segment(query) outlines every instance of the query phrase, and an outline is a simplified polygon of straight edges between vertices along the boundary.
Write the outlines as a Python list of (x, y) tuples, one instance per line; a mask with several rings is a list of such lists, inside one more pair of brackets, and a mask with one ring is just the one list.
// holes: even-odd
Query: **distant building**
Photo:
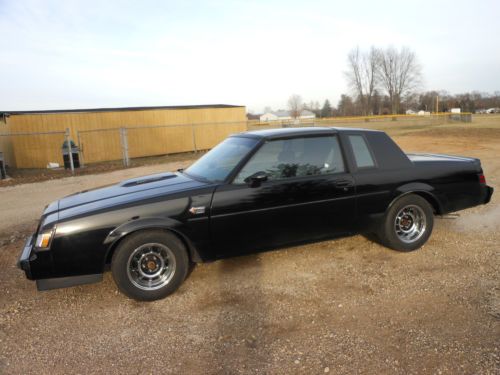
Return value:
[[(293, 118), (289, 111), (280, 110), (278, 111), (268, 112), (261, 115), (260, 120), (261, 122), (276, 121), (289, 121), (293, 120)], [(312, 112), (307, 110), (303, 110), (298, 118), (300, 120), (313, 119), (317, 116)]]
[(292, 118), (289, 112), (287, 111), (272, 111), (274, 112), (269, 112), (265, 113), (260, 116), (260, 120), (261, 122), (274, 121), (282, 121), (291, 120)]
[(450, 112), (454, 114), (460, 114), (461, 112), (461, 108), (451, 108)]
[(299, 118), (302, 119), (315, 119), (316, 117), (315, 113), (312, 112), (308, 110), (303, 110)]

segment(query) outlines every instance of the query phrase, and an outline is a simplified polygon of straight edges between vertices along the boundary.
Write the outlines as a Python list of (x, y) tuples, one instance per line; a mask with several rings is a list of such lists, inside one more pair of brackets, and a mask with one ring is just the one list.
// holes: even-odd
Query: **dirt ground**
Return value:
[(388, 130), (405, 151), (423, 151), (467, 155), (481, 158), (488, 184), (497, 188), (491, 204), (460, 212), (458, 218), (437, 219), (433, 235), (423, 249), (410, 253), (400, 253), (384, 248), (361, 235), (196, 266), (179, 291), (166, 299), (151, 303), (139, 303), (128, 299), (118, 292), (108, 272), (103, 283), (39, 293), (14, 265), (23, 243), (46, 204), (66, 194), (136, 176), (186, 166), (185, 161), (1, 188), (0, 247), (0, 374), (90, 374), (94, 373), (251, 374), (257, 373), (282, 374), (500, 374), (500, 157), (500, 121), (428, 127), (395, 127)]
[[(0, 180), (0, 188), (10, 186), (60, 179), (72, 176), (70, 170), (62, 168), (50, 169), (15, 169), (7, 168), (7, 174), (9, 178)], [(130, 160), (130, 167), (147, 167), (162, 164), (170, 164), (179, 162), (182, 165), (188, 165), (193, 159), (198, 157), (205, 152), (194, 153), (188, 152), (169, 155), (165, 155), (141, 158), (135, 158)], [(75, 169), (75, 177), (99, 174), (104, 174), (116, 171), (125, 170), (122, 160), (118, 160), (87, 165)]]

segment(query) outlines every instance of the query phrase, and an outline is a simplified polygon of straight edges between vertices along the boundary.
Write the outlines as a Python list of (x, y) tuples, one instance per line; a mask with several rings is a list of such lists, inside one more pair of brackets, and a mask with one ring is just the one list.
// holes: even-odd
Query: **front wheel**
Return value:
[(378, 234), (383, 244), (393, 249), (401, 251), (412, 251), (421, 247), (428, 239), (432, 233), (434, 216), (432, 207), (425, 199), (417, 195), (412, 194), (401, 197), (388, 209)]
[(111, 268), (113, 277), (120, 291), (131, 298), (143, 301), (151, 301), (163, 298), (172, 293), (181, 285), (187, 274), (189, 267), (189, 259), (184, 245), (174, 234), (159, 230), (152, 230), (132, 234), (123, 240), (113, 254)]

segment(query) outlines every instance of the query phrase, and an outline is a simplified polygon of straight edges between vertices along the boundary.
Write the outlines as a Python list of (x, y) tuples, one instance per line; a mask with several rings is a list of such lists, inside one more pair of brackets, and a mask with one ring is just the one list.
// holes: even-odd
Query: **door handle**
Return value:
[(334, 184), (336, 187), (343, 188), (352, 187), (353, 185), (352, 181), (348, 180), (338, 180), (334, 182)]

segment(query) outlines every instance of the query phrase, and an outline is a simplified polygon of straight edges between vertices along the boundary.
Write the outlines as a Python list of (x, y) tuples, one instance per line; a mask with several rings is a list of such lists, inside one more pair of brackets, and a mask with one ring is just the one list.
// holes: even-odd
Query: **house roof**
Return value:
[(158, 110), (162, 110), (197, 109), (220, 108), (232, 108), (245, 107), (238, 105), (216, 104), (211, 104), (209, 105), (196, 105), (174, 106), (160, 106), (138, 107), (126, 107), (104, 108), (80, 109), (70, 109), (48, 110), (41, 110), (19, 111), (0, 111), (0, 116), (32, 114), (41, 114), (64, 113), (74, 113), (97, 112), (108, 112), (131, 111)]

